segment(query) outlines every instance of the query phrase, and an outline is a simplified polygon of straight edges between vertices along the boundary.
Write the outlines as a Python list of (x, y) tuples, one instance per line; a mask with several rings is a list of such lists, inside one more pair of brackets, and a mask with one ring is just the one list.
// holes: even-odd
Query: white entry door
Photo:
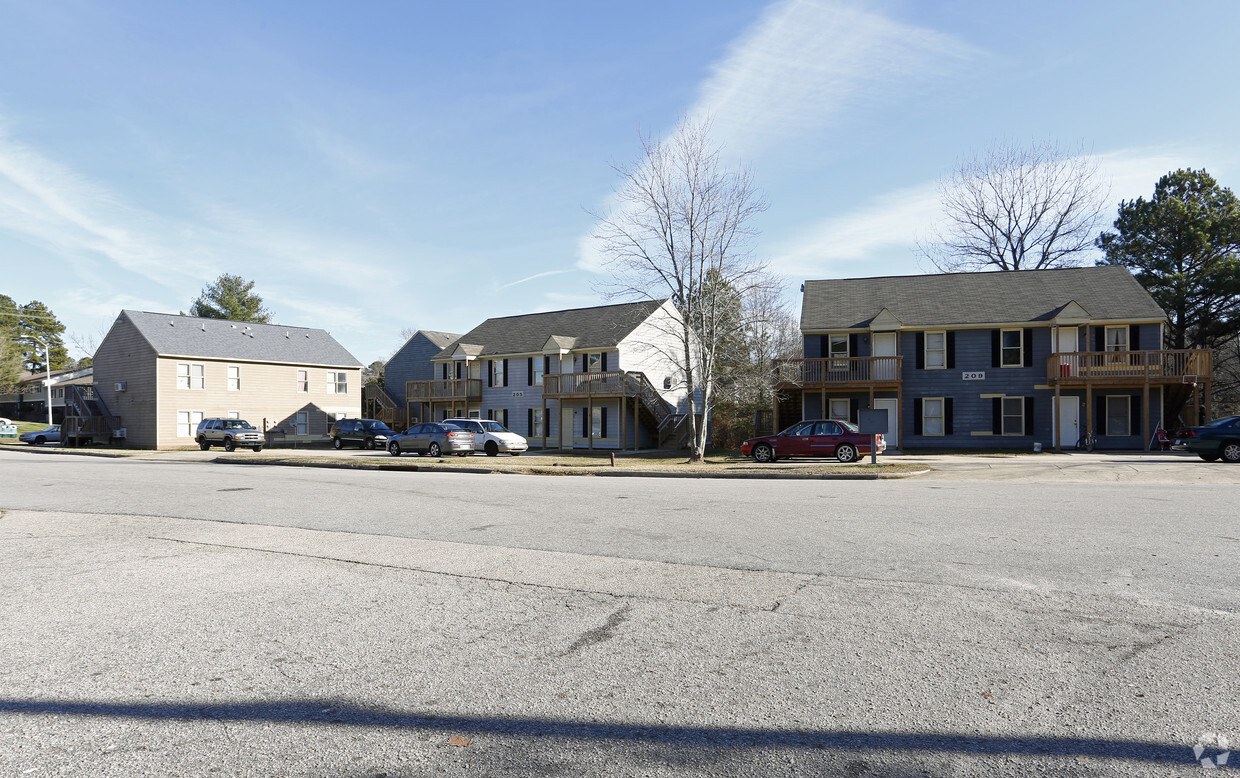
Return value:
[[(874, 333), (873, 337), (873, 357), (895, 357), (897, 349), (897, 333)], [(875, 360), (873, 375), (875, 380), (894, 380), (896, 376), (896, 360), (892, 359)]]
[(1059, 404), (1059, 445), (1063, 448), (1072, 448), (1080, 437), (1079, 424), (1079, 399), (1075, 397), (1060, 397)]
[(886, 444), (889, 449), (895, 449), (899, 447), (898, 428), (898, 400), (894, 398), (887, 399), (874, 399), (874, 410), (887, 410), (888, 421), (887, 426), (889, 432), (884, 435)]
[(574, 422), (574, 412), (571, 407), (561, 408), (561, 419), (560, 434), (561, 448), (572, 448), (575, 433)]
[[(1056, 353), (1066, 355), (1059, 357), (1060, 377), (1071, 377), (1079, 375), (1078, 356), (1073, 355), (1079, 348), (1077, 327), (1059, 327), (1055, 348)], [(1071, 441), (1075, 444), (1076, 437)]]

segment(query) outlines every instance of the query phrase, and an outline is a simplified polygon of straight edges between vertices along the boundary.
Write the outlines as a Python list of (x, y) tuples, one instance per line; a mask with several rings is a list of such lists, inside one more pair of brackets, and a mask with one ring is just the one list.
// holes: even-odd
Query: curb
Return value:
[(208, 461), (215, 464), (236, 464), (256, 466), (279, 466), (355, 470), (411, 472), (431, 472), (494, 475), (665, 478), (779, 480), (897, 480), (930, 473), (932, 468), (902, 473), (850, 473), (828, 474), (794, 473), (678, 473), (665, 471), (597, 470), (546, 467), (536, 470), (514, 470), (464, 467), (455, 465), (437, 466), (405, 465), (401, 464), (383, 465), (367, 463), (352, 464), (325, 462), (304, 462), (293, 460), (258, 460), (247, 458), (222, 456)]

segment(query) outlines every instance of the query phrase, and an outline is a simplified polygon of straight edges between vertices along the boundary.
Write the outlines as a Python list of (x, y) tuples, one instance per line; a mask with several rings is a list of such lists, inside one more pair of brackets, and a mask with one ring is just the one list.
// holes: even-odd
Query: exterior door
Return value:
[[(1072, 354), (1079, 350), (1078, 327), (1059, 327), (1055, 347), (1056, 353), (1065, 354)], [(1078, 356), (1060, 356), (1059, 362), (1060, 377), (1071, 377), (1079, 374)], [(1072, 443), (1075, 444), (1076, 438), (1074, 437)]]
[(560, 442), (560, 448), (572, 448), (574, 435), (575, 435), (574, 412), (571, 407), (561, 408)]
[(898, 399), (894, 398), (874, 399), (874, 410), (887, 410), (887, 425), (888, 431), (884, 436), (887, 447), (893, 449), (899, 448), (898, 427)]
[(1079, 424), (1079, 399), (1075, 397), (1059, 397), (1059, 443), (1060, 447), (1072, 448), (1080, 437)]
[[(873, 357), (896, 357), (897, 337), (896, 333), (874, 333), (872, 337), (873, 341)], [(891, 359), (875, 360), (873, 374), (874, 380), (896, 380), (896, 359)]]

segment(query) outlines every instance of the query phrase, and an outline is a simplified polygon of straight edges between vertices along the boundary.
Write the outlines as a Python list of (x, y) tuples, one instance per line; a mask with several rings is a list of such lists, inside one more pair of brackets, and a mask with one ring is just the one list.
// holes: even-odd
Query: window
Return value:
[(944, 369), (946, 365), (946, 332), (925, 332), (925, 365), (927, 369)]
[(593, 373), (602, 371), (602, 353), (586, 354), (587, 366), (587, 372)]
[[(923, 398), (923, 414), (922, 423), (923, 435), (932, 436), (944, 436), (944, 398)], [(929, 349), (929, 333), (927, 339), (927, 352)]]
[[(308, 435), (308, 412), (297, 412), (295, 416), (295, 435)], [(299, 373), (303, 373), (306, 371), (299, 371)]]
[(193, 389), (200, 390), (205, 388), (205, 366), (200, 363), (177, 363), (177, 389)]
[(176, 422), (176, 436), (180, 438), (193, 438), (196, 433), (197, 427), (203, 420), (203, 411), (177, 411)]
[(86, 386), (82, 388), (83, 394), (84, 399), (89, 400), (94, 400), (94, 390), (93, 386)]
[(1000, 366), (1005, 367), (1022, 367), (1024, 362), (1022, 344), (1024, 332), (1020, 329), (1001, 330), (1001, 359)]
[(491, 409), (487, 411), (487, 419), (490, 420), (502, 422), (504, 417), (504, 409)]
[(308, 371), (303, 369), (298, 369), (296, 372), (296, 391), (300, 393), (308, 393)]
[(505, 360), (498, 359), (491, 361), (491, 386), (500, 387), (505, 385)]
[(828, 336), (828, 352), (827, 356), (834, 359), (839, 358), (847, 358), (850, 356), (849, 349), (849, 336), (846, 334), (832, 334)]
[(238, 411), (227, 411), (227, 419), (233, 419), (238, 420), (240, 419), (240, 415)]
[(1105, 428), (1107, 436), (1126, 436), (1131, 434), (1130, 396), (1108, 396), (1106, 398), (1106, 415)]
[(240, 366), (227, 366), (227, 391), (240, 391)]
[(328, 427), (330, 428), (335, 422), (347, 419), (349, 415), (345, 412), (327, 412), (326, 414)]
[(528, 376), (528, 380), (527, 385), (533, 386), (542, 385), (545, 371), (545, 357), (536, 356), (527, 358)]
[(850, 401), (846, 398), (841, 399), (829, 399), (829, 406), (830, 409), (829, 418), (836, 419), (848, 420), (850, 415)]
[(327, 394), (348, 394), (347, 381), (347, 373), (343, 371), (328, 371), (326, 374), (326, 388)]
[(1024, 397), (1004, 397), (1001, 401), (1002, 422), (1001, 427), (1002, 435), (1020, 436), (1024, 434)]
[(544, 437), (544, 422), (543, 409), (539, 408), (537, 409), (530, 409), (529, 433), (530, 437)]
[(602, 439), (607, 437), (607, 420), (606, 407), (602, 406), (593, 406), (591, 415), (592, 435), (595, 439)]
[(1128, 326), (1107, 326), (1105, 332), (1105, 350), (1109, 352), (1119, 352), (1128, 350)]

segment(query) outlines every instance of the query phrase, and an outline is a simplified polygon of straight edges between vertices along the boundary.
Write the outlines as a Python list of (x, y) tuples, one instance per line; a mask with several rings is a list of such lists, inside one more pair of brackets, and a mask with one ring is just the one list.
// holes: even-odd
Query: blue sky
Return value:
[(682, 116), (711, 115), (729, 160), (748, 165), (771, 207), (760, 218), (756, 253), (787, 279), (790, 300), (804, 279), (927, 272), (914, 247), (938, 216), (935, 182), (959, 160), (995, 140), (1054, 140), (1091, 149), (1111, 185), (1111, 201), (1151, 195), (1156, 178), (1177, 167), (1205, 168), (1227, 187), (1240, 185), (1234, 37), (1240, 23), (1238, 2), (1096, 2), (732, 2), (245, 2), (186, 3), (0, 0), (0, 291), (20, 302), (42, 299), (79, 338), (99, 338), (120, 310), (184, 311), (205, 284), (225, 271), (253, 279), (280, 324), (325, 327), (364, 363), (392, 354), (405, 327), (464, 332), (487, 317), (600, 303), (589, 210), (605, 209), (617, 180), (609, 164), (636, 159), (639, 132), (664, 133)]

